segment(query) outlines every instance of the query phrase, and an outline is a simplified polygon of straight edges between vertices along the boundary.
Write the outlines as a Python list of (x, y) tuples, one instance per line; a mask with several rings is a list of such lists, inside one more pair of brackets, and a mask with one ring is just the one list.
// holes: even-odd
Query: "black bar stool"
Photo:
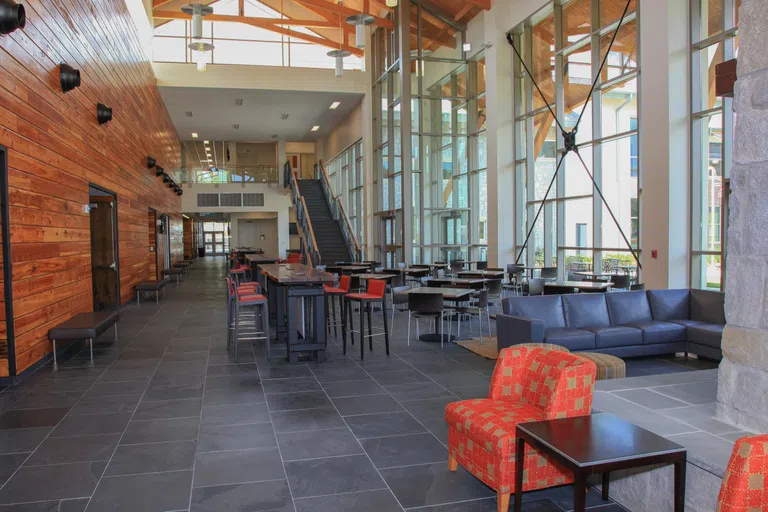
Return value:
[[(364, 354), (365, 338), (367, 337), (369, 341), (369, 350), (373, 351), (373, 335), (371, 316), (371, 307), (372, 303), (381, 303), (382, 306), (386, 354), (389, 355), (389, 332), (387, 320), (386, 300), (385, 299), (386, 284), (385, 280), (371, 279), (368, 282), (368, 288), (366, 293), (350, 293), (345, 296), (346, 317), (349, 319), (349, 331), (352, 344), (354, 345), (354, 323), (352, 317), (352, 302), (359, 302), (360, 320), (360, 339), (361, 360), (364, 359)], [(346, 321), (342, 328), (343, 336), (343, 353), (346, 354)], [(368, 327), (368, 335), (365, 334), (364, 317), (364, 309), (367, 313)]]

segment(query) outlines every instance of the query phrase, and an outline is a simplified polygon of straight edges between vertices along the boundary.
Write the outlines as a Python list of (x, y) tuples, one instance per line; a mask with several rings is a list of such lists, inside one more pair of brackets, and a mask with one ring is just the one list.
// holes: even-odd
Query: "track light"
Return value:
[(147, 168), (150, 169), (156, 166), (156, 158), (151, 156), (148, 156), (147, 159)]
[(97, 120), (100, 125), (104, 124), (112, 120), (112, 108), (109, 107), (99, 102), (97, 105)]
[(164, 168), (160, 166), (157, 166), (156, 169), (156, 176), (158, 177), (163, 175), (164, 173), (165, 175)]
[(172, 180), (169, 184), (168, 182), (168, 186), (171, 190), (172, 189), (176, 187), (176, 185)]
[(72, 67), (65, 63), (61, 63), (59, 68), (60, 70), (60, 85), (63, 92), (68, 92), (81, 85), (80, 71)]
[(385, 3), (386, 7), (393, 8), (398, 6), (398, 0), (385, 0)]
[(7, 35), (18, 29), (23, 29), (26, 24), (26, 16), (24, 6), (19, 4), (12, 0), (0, 0), (0, 35)]
[(162, 174), (162, 178), (164, 183), (168, 183), (171, 179), (169, 175), (164, 172)]

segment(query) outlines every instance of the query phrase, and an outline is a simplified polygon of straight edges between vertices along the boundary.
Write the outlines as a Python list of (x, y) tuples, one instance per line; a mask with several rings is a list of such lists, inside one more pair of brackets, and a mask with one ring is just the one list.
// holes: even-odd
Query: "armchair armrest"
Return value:
[(500, 351), (504, 348), (510, 347), (520, 343), (538, 343), (543, 342), (544, 336), (544, 324), (542, 320), (502, 314), (497, 314), (496, 321), (498, 350)]

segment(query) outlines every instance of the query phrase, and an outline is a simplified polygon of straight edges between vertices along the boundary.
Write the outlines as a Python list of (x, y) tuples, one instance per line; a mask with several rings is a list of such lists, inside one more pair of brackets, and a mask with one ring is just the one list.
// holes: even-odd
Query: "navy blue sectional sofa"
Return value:
[(725, 322), (723, 293), (703, 290), (674, 289), (624, 292), (508, 297), (502, 301), (503, 314), (497, 315), (497, 333), (499, 350), (519, 343), (544, 342), (563, 346), (572, 351), (600, 352), (622, 357), (656, 355), (681, 352), (690, 353), (714, 359), (721, 359), (721, 338)]

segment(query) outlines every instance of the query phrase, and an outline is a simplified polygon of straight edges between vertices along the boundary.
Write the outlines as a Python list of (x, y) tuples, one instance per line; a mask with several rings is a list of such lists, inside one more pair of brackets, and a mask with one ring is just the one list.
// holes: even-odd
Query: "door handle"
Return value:
[(109, 265), (109, 268), (113, 270), (116, 270), (116, 262), (113, 261), (112, 264)]

